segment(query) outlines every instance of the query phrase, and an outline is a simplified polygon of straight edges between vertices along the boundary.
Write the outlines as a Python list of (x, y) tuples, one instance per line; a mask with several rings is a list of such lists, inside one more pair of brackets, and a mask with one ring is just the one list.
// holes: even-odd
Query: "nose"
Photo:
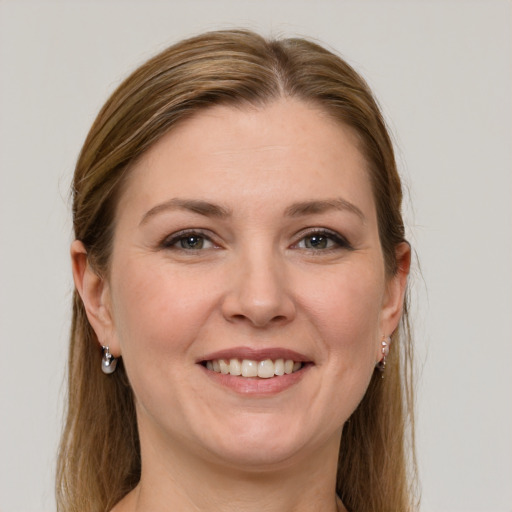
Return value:
[(231, 322), (246, 322), (257, 328), (264, 328), (273, 325), (283, 325), (293, 320), (296, 314), (296, 307), (287, 280), (285, 271), (277, 256), (271, 254), (271, 250), (266, 255), (259, 251), (258, 253), (239, 258), (229, 273), (230, 284), (229, 291), (225, 296), (222, 305), (222, 311), (225, 318)]

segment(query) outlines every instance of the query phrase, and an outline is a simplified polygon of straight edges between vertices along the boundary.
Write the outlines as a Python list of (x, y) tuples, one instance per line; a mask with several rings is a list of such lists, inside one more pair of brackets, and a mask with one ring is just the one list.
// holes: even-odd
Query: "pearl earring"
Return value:
[(117, 364), (117, 360), (110, 352), (108, 346), (102, 346), (103, 354), (101, 364), (101, 368), (104, 374), (109, 374), (113, 373), (116, 369)]

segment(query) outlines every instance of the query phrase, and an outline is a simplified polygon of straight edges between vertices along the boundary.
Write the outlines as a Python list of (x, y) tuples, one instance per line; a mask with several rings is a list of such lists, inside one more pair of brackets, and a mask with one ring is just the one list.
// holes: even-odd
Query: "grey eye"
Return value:
[(327, 251), (340, 249), (349, 250), (353, 248), (346, 238), (336, 232), (325, 229), (317, 229), (309, 232), (310, 233), (303, 234), (302, 238), (296, 243), (294, 247), (299, 249), (303, 249), (311, 251)]
[(196, 250), (201, 249), (205, 246), (205, 241), (204, 237), (195, 235), (190, 235), (180, 239), (178, 242), (181, 248), (186, 249), (191, 249)]
[(191, 251), (195, 251), (213, 248), (215, 245), (209, 237), (197, 232), (179, 232), (163, 241), (162, 248), (169, 249)]
[(296, 246), (303, 249), (316, 250), (322, 250), (331, 249), (335, 247), (344, 245), (341, 240), (338, 240), (335, 236), (328, 233), (313, 233), (303, 237)]
[(304, 247), (311, 249), (325, 249), (331, 247), (335, 243), (325, 235), (314, 234), (304, 238)]

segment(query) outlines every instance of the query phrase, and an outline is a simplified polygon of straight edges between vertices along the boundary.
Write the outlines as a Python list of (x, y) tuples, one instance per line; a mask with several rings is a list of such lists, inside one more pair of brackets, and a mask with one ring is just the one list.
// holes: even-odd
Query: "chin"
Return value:
[[(222, 460), (225, 464), (252, 471), (267, 470), (272, 467), (279, 468), (296, 463), (297, 459), (304, 457), (304, 453), (313, 453), (314, 449), (309, 432), (300, 431), (288, 423), (279, 421), (268, 415), (264, 420), (256, 420), (252, 418), (246, 422), (238, 421), (230, 425), (225, 425), (221, 433), (207, 443), (210, 447), (209, 451), (214, 454), (216, 462)], [(299, 425), (300, 421), (296, 421), (294, 425)]]
[(265, 471), (272, 469), (282, 469), (287, 466), (292, 466), (296, 465), (294, 461), (302, 456), (300, 448), (293, 446), (276, 446), (269, 443), (256, 442), (253, 444), (244, 444), (234, 443), (221, 449), (221, 447), (216, 447), (215, 452), (215, 461), (224, 463), (223, 465), (230, 466), (242, 471), (254, 472)]

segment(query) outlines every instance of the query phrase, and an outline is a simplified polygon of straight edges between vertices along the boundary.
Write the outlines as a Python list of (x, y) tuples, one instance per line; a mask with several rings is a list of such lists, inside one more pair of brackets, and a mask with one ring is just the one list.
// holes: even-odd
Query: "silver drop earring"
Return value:
[(117, 360), (110, 352), (108, 346), (102, 346), (103, 354), (101, 364), (101, 368), (104, 374), (109, 374), (113, 373), (116, 369), (117, 364)]
[(381, 343), (381, 351), (382, 357), (380, 361), (376, 364), (377, 369), (382, 372), (384, 372), (386, 365), (386, 359), (389, 353), (389, 346), (391, 342), (391, 338), (388, 336), (383, 336)]

